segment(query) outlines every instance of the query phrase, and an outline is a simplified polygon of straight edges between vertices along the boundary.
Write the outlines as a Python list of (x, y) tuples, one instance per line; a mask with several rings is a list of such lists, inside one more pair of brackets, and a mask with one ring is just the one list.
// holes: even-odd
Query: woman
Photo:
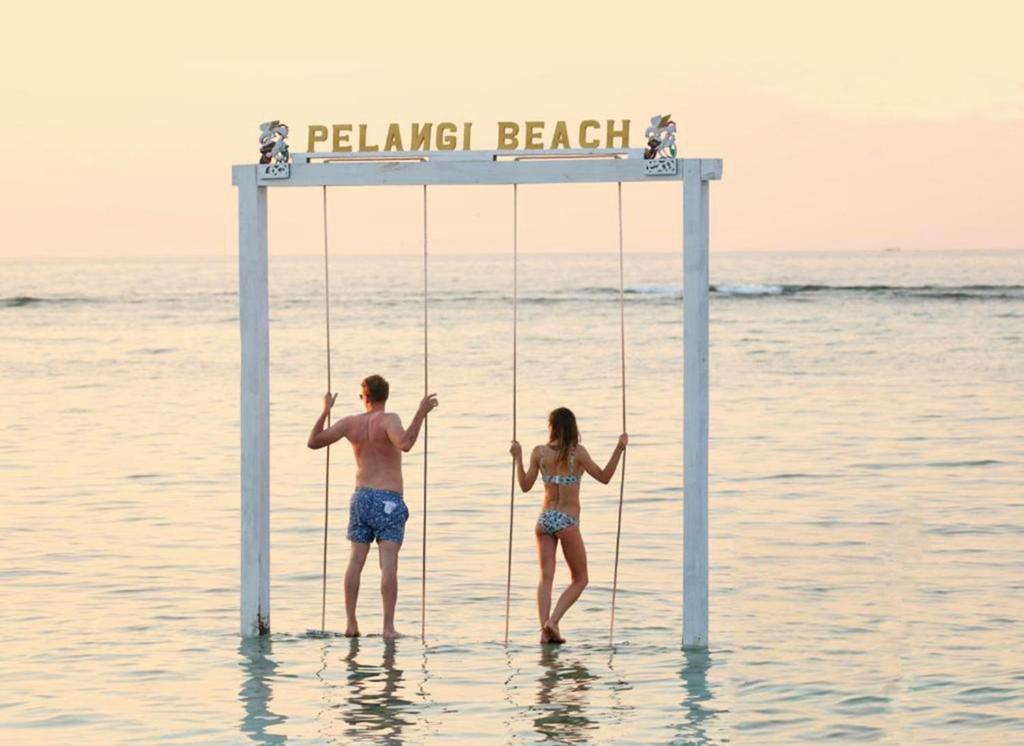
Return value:
[[(581, 445), (575, 416), (571, 410), (561, 407), (551, 411), (548, 419), (549, 437), (547, 444), (537, 446), (532, 450), (528, 468), (524, 468), (521, 445), (513, 439), (510, 450), (514, 459), (519, 485), (524, 492), (530, 492), (540, 472), (545, 490), (543, 509), (535, 527), (541, 573), (537, 591), (538, 614), (541, 627), (540, 643), (565, 643), (559, 631), (559, 622), (566, 612), (579, 597), (588, 582), (586, 553), (579, 527), (580, 503), (579, 492), (583, 471), (605, 484), (610, 481), (628, 442), (628, 434), (622, 434), (606, 466), (602, 469), (593, 460), (585, 448)], [(551, 612), (551, 597), (556, 558), (556, 549), (559, 541), (573, 580), (559, 598), (555, 608)]]

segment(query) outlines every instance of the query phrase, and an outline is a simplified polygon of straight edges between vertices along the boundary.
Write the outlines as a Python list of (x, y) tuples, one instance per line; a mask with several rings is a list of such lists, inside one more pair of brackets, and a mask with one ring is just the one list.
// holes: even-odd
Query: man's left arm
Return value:
[(408, 428), (402, 429), (400, 421), (396, 415), (393, 419), (393, 424), (389, 429), (389, 436), (394, 444), (404, 452), (410, 451), (417, 441), (422, 424), (429, 412), (438, 406), (437, 394), (428, 394), (422, 401)]

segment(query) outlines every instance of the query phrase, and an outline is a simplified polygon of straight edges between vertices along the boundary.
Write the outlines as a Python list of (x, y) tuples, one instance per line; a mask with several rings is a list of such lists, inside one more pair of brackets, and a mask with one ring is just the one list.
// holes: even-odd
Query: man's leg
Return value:
[(360, 585), (361, 575), (371, 544), (352, 541), (349, 564), (345, 576), (345, 607), (347, 621), (345, 635), (349, 637), (355, 637), (360, 635), (356, 615), (356, 609)]
[(393, 639), (399, 636), (394, 624), (394, 619), (398, 585), (397, 580), (398, 558), (401, 543), (381, 540), (379, 544), (379, 555), (381, 571), (381, 590), (383, 602), (383, 639)]

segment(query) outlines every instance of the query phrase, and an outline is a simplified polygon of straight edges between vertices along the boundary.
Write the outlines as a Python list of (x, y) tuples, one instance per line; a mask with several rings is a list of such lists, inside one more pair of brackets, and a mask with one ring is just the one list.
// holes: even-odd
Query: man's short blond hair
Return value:
[(378, 374), (373, 374), (363, 379), (362, 383), (362, 387), (369, 401), (373, 403), (383, 403), (387, 401), (389, 394), (389, 385), (388, 381)]

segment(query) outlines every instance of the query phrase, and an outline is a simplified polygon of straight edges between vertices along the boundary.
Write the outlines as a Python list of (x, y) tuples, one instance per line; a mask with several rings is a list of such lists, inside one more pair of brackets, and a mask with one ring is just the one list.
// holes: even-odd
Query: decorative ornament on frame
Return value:
[(266, 179), (284, 179), (290, 177), (290, 153), (286, 139), (289, 133), (289, 127), (277, 119), (260, 124), (260, 147), (259, 176)]
[(651, 118), (651, 124), (645, 131), (647, 146), (644, 152), (644, 170), (646, 175), (673, 175), (677, 174), (676, 123), (671, 118), (671, 114), (657, 115)]

